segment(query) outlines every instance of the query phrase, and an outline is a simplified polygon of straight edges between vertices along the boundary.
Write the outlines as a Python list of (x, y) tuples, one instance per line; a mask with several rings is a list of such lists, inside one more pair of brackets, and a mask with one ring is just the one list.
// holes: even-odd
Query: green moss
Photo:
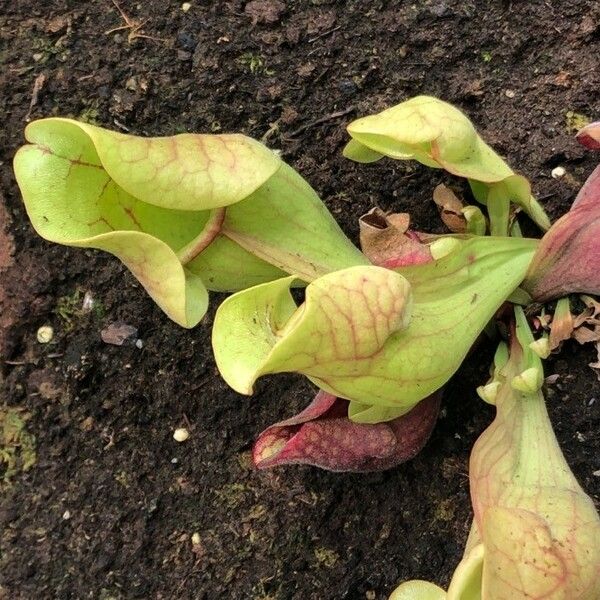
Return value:
[(333, 550), (323, 547), (317, 547), (314, 551), (315, 558), (319, 564), (327, 568), (331, 568), (336, 565), (339, 559), (339, 555)]
[(440, 502), (436, 509), (434, 517), (437, 521), (441, 521), (448, 522), (453, 520), (455, 515), (455, 507), (453, 503), (452, 499), (447, 499)]
[(235, 508), (241, 505), (244, 501), (247, 495), (251, 490), (246, 485), (239, 483), (231, 483), (225, 485), (217, 490), (215, 490), (215, 493), (221, 503), (225, 505), (229, 509)]
[(25, 426), (31, 415), (21, 408), (2, 406), (0, 410), (0, 478), (0, 490), (3, 485), (9, 486), (15, 476), (30, 469), (36, 463), (35, 436), (26, 431)]
[(264, 58), (261, 56), (250, 52), (246, 52), (238, 58), (238, 63), (245, 67), (254, 75), (264, 74), (269, 76), (274, 74), (274, 71), (266, 66)]
[[(76, 321), (83, 316), (86, 312), (83, 308), (83, 295), (80, 289), (76, 289), (72, 294), (63, 296), (58, 299), (54, 312), (62, 320), (65, 331), (71, 331), (74, 327)], [(93, 315), (96, 319), (100, 319), (104, 316), (105, 310), (103, 305), (95, 298), (91, 310)]]
[(582, 114), (570, 110), (565, 113), (565, 118), (566, 128), (569, 133), (571, 133), (579, 130), (587, 125), (591, 122), (589, 118)]

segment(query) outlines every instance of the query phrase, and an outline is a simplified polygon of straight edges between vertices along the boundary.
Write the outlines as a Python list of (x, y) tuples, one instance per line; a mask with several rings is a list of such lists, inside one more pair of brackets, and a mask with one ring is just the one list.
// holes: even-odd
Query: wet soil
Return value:
[[(484, 380), (493, 348), (485, 346), (471, 357), (446, 389), (443, 413), (428, 445), (416, 459), (384, 474), (338, 475), (301, 466), (256, 473), (248, 460), (252, 441), (261, 429), (304, 408), (314, 394), (311, 386), (298, 376), (278, 376), (261, 381), (253, 398), (238, 397), (218, 377), (208, 341), (217, 294), (208, 317), (191, 332), (180, 329), (162, 314), (123, 267), (109, 255), (50, 245), (36, 236), (28, 223), (10, 168), (28, 116), (66, 115), (137, 134), (159, 135), (185, 131), (242, 132), (266, 141), (314, 185), (351, 239), (357, 240), (357, 217), (372, 207), (411, 212), (417, 229), (440, 230), (430, 191), (448, 176), (415, 165), (386, 162), (361, 167), (342, 158), (346, 122), (420, 93), (435, 94), (467, 110), (487, 140), (529, 179), (553, 218), (565, 211), (598, 159), (575, 144), (572, 128), (579, 115), (600, 116), (600, 7), (595, 0), (509, 2), (389, 1), (192, 1), (186, 13), (178, 1), (121, 2), (134, 27), (106, 34), (125, 23), (112, 1), (12, 0), (0, 8), (0, 405), (22, 409), (26, 430), (36, 438), (37, 462), (0, 487), (0, 599), (238, 598), (243, 599), (383, 599), (402, 579), (418, 577), (446, 584), (460, 556), (471, 519), (466, 465), (471, 445), (493, 415), (475, 396), (474, 388)], [(548, 392), (549, 410), (564, 452), (584, 488), (598, 501), (600, 489), (600, 385), (587, 365), (595, 356), (592, 350), (569, 344), (547, 364), (547, 373), (560, 375)], [(119, 319), (137, 327), (144, 347), (105, 345), (99, 330)], [(56, 334), (51, 344), (39, 345), (35, 334), (41, 325), (52, 325)], [(190, 439), (177, 445), (171, 434), (177, 426), (189, 427)], [(80, 307), (85, 291), (96, 299), (96, 309), (85, 314)], [(569, 175), (554, 181), (549, 172), (559, 164)]]

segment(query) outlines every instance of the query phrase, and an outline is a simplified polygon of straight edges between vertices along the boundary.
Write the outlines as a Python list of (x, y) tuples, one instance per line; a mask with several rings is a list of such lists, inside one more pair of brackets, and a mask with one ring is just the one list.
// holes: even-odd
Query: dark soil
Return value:
[[(426, 449), (414, 461), (383, 474), (345, 475), (298, 467), (256, 473), (248, 461), (252, 441), (261, 429), (304, 408), (314, 394), (301, 377), (283, 376), (263, 380), (254, 398), (239, 397), (220, 380), (211, 354), (209, 333), (219, 297), (214, 295), (211, 314), (190, 333), (168, 321), (119, 262), (106, 254), (51, 245), (38, 238), (27, 221), (11, 171), (11, 158), (20, 143), (27, 116), (67, 115), (139, 134), (166, 134), (185, 131), (240, 131), (266, 141), (314, 185), (350, 236), (357, 240), (357, 217), (376, 204), (386, 210), (410, 210), (417, 228), (436, 230), (440, 224), (430, 195), (434, 185), (449, 178), (416, 165), (387, 162), (364, 167), (342, 159), (346, 122), (420, 93), (434, 94), (465, 108), (489, 142), (528, 178), (554, 218), (564, 212), (598, 159), (575, 143), (566, 112), (600, 116), (600, 7), (596, 0), (500, 1), (297, 1), (194, 1), (186, 14), (179, 0), (122, 1), (122, 8), (151, 38), (128, 39), (128, 30), (104, 34), (124, 23), (110, 0), (11, 0), (0, 7), (0, 183), (6, 211), (0, 202), (0, 244), (0, 404), (23, 408), (31, 417), (25, 428), (36, 436), (37, 464), (0, 488), (0, 599), (240, 598), (259, 599), (382, 599), (402, 580), (419, 576), (446, 585), (460, 556), (471, 519), (466, 465), (471, 444), (493, 416), (473, 392), (484, 379), (492, 348), (485, 347), (469, 360), (447, 389), (442, 416)], [(588, 366), (594, 351), (568, 344), (546, 370), (561, 376), (548, 394), (550, 412), (565, 454), (586, 491), (599, 499), (600, 386)], [(101, 341), (99, 330), (118, 319), (138, 327), (144, 348), (108, 346)], [(36, 343), (36, 330), (43, 324), (52, 324), (56, 336), (49, 346)], [(87, 290), (102, 308), (85, 315), (79, 310)], [(178, 445), (171, 436), (175, 427), (189, 426), (190, 440)], [(42, 73), (46, 77), (31, 110), (33, 83)], [(558, 164), (570, 175), (555, 181), (549, 173)], [(319, 120), (344, 110), (345, 116)]]

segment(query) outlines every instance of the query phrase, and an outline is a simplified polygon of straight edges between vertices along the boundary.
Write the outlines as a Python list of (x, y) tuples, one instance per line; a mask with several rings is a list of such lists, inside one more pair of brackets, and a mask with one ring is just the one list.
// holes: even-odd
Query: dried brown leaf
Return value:
[(563, 305), (562, 301), (566, 299), (561, 299), (558, 304), (551, 323), (550, 328), (549, 342), (551, 351), (552, 351), (559, 347), (562, 342), (572, 337), (574, 329), (574, 318), (572, 314), (567, 300)]
[(410, 217), (407, 213), (402, 213), (386, 215), (381, 209), (374, 208), (359, 219), (360, 239), (362, 251), (373, 264), (393, 268), (406, 265), (429, 262), (432, 258), (428, 246), (421, 242), (416, 235), (409, 232)]
[(465, 233), (467, 228), (467, 222), (462, 212), (464, 206), (460, 200), (450, 188), (443, 184), (439, 184), (434, 190), (433, 195), (433, 199), (440, 210), (440, 215), (442, 220), (448, 229), (454, 233)]
[(581, 326), (573, 331), (572, 337), (579, 343), (582, 344), (600, 341), (600, 331), (596, 328), (591, 329), (585, 326)]

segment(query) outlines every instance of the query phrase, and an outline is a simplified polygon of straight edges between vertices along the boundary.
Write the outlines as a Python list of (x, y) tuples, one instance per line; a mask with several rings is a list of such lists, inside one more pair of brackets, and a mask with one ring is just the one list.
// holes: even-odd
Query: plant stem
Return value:
[(178, 251), (177, 255), (182, 265), (186, 265), (198, 256), (204, 249), (210, 245), (220, 232), (225, 218), (226, 211), (225, 207), (220, 207), (211, 210), (209, 217), (202, 230), (194, 239)]

